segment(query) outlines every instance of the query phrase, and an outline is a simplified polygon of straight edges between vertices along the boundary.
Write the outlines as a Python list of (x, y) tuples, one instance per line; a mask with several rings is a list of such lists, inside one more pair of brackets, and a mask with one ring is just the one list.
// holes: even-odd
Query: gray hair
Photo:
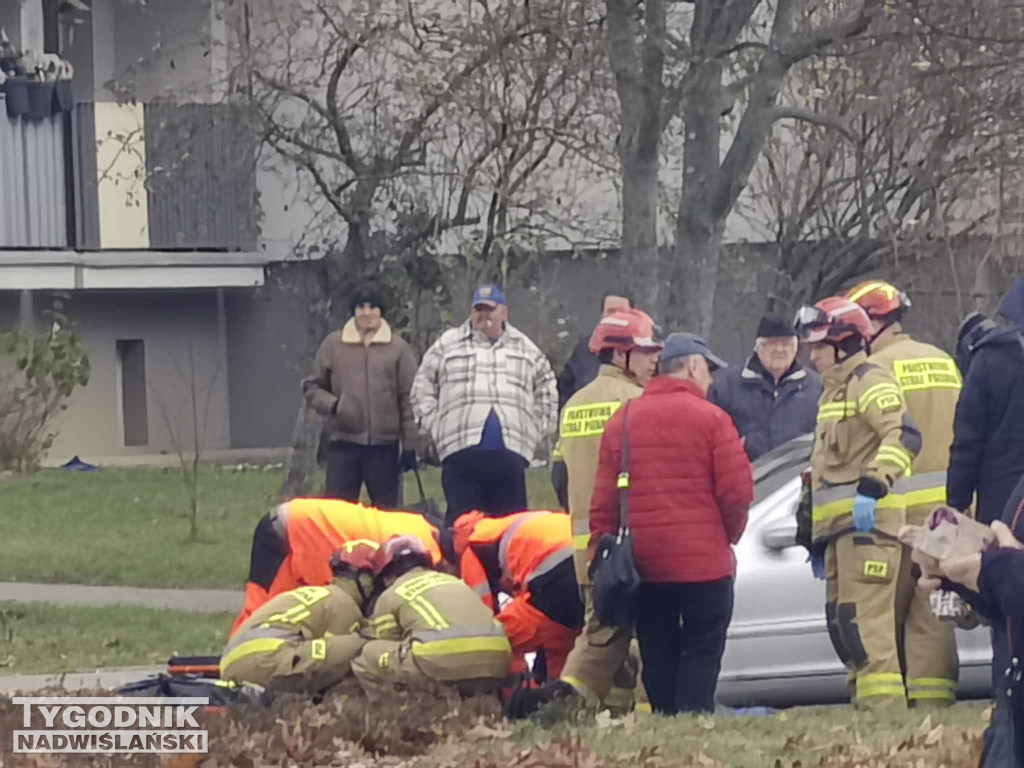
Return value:
[(693, 355), (689, 355), (672, 358), (664, 366), (663, 374), (671, 374), (677, 372), (686, 368), (690, 360), (696, 358), (702, 358), (702, 355), (697, 354)]

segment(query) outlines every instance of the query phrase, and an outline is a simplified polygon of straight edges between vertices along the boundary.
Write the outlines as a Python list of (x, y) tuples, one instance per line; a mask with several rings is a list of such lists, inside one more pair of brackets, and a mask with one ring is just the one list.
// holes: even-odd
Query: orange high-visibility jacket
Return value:
[[(565, 514), (545, 511), (519, 513), (499, 518), (483, 518), (476, 523), (467, 539), (468, 545), (460, 558), (460, 572), (463, 579), (493, 611), (496, 606), (496, 596), (492, 585), (501, 587), (515, 596), (525, 590), (532, 579), (547, 573), (572, 556), (571, 521)], [(490, 566), (490, 575), (485, 564), (485, 560)]]
[[(436, 529), (417, 513), (383, 511), (355, 503), (333, 499), (298, 498), (279, 506), (262, 521), (256, 530), (244, 605), (232, 628), (232, 634), (253, 611), (275, 595), (302, 586), (323, 586), (329, 584), (333, 576), (329, 564), (331, 553), (346, 544), (364, 540), (378, 546), (394, 535), (410, 535), (422, 540), (436, 565), (442, 556), (435, 537)], [(260, 557), (267, 557), (273, 546), (283, 547), (284, 557), (277, 566), (256, 562)], [(259, 546), (257, 540), (261, 536), (274, 536), (278, 540), (270, 546)]]
[[(534, 605), (530, 582), (565, 564), (564, 577), (573, 582), (556, 591), (576, 599), (578, 594), (572, 564), (571, 518), (563, 513), (539, 511), (519, 513), (500, 518), (484, 518), (477, 520), (465, 540), (467, 544), (460, 558), (460, 572), (463, 579), (492, 610), (496, 610), (498, 589), (510, 593), (513, 599), (505, 604), (497, 614), (516, 654), (531, 652), (543, 646), (549, 650), (549, 673), (552, 665), (559, 670), (579, 630), (553, 619)], [(583, 606), (577, 606), (581, 615)]]

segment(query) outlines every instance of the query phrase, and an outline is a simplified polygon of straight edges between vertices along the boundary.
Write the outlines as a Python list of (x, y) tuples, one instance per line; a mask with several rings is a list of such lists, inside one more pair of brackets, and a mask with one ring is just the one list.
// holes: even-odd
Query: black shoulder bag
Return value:
[(595, 613), (601, 625), (627, 627), (633, 624), (633, 601), (641, 580), (636, 568), (632, 535), (628, 525), (629, 463), (630, 442), (628, 432), (628, 417), (629, 403), (626, 403), (623, 415), (621, 470), (617, 480), (620, 514), (620, 526), (617, 534), (605, 534), (601, 536), (589, 572), (592, 584)]

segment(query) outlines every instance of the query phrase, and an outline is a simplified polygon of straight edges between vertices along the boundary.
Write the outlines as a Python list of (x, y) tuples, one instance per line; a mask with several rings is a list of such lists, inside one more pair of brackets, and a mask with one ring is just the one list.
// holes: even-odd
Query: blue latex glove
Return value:
[(808, 555), (807, 561), (811, 564), (812, 573), (815, 579), (821, 580), (825, 580), (825, 570), (824, 555)]
[(877, 504), (877, 499), (862, 494), (858, 494), (855, 499), (852, 512), (854, 529), (860, 532), (868, 532), (874, 528), (875, 516), (875, 511)]

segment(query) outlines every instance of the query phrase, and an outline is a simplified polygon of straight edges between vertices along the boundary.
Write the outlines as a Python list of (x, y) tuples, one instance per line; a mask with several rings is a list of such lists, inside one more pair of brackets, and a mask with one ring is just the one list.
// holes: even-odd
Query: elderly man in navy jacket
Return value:
[(799, 435), (814, 432), (819, 397), (822, 392), (822, 384), (818, 374), (801, 366), (796, 360), (798, 341), (792, 325), (777, 315), (766, 315), (760, 321), (753, 353), (743, 368), (726, 368), (717, 372), (708, 399), (729, 414), (744, 442), (746, 452), (751, 461)]

